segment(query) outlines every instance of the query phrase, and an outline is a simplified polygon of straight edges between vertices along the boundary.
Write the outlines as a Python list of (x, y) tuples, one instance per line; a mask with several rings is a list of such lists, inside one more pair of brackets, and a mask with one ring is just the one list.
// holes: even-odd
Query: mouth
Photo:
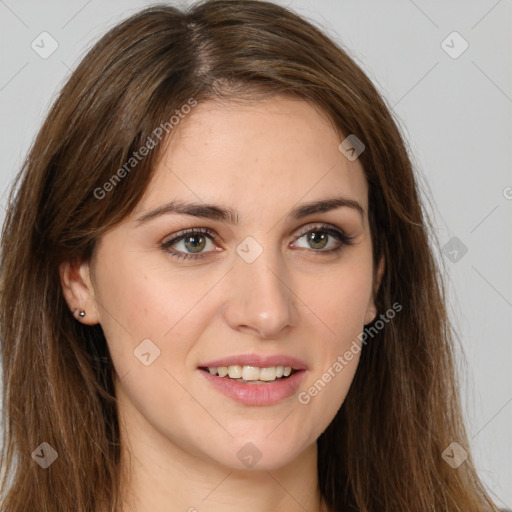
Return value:
[(308, 368), (306, 363), (296, 358), (283, 355), (266, 356), (254, 354), (241, 354), (203, 363), (197, 367), (197, 371), (205, 380), (208, 387), (230, 399), (247, 406), (268, 406), (277, 404), (290, 398), (297, 393), (305, 377)]
[(231, 365), (229, 366), (221, 366), (199, 367), (200, 370), (207, 372), (211, 375), (245, 384), (268, 384), (273, 382), (285, 380), (296, 373), (299, 370), (290, 366), (286, 366), (282, 365), (263, 367), (244, 365)]
[(277, 404), (290, 398), (297, 393), (307, 373), (308, 367), (304, 360), (284, 354), (256, 354), (235, 354), (214, 360), (202, 362), (197, 368), (198, 373), (204, 378), (208, 386), (231, 400), (250, 406), (268, 406)]

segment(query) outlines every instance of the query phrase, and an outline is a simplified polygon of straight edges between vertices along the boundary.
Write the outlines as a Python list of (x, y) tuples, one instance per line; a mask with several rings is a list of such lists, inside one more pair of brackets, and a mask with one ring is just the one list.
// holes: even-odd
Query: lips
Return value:
[(198, 367), (199, 372), (213, 388), (231, 399), (246, 405), (259, 406), (276, 404), (296, 393), (305, 374), (307, 367), (304, 361), (293, 357), (282, 355), (264, 356), (260, 355), (246, 354), (209, 361), (202, 364)]

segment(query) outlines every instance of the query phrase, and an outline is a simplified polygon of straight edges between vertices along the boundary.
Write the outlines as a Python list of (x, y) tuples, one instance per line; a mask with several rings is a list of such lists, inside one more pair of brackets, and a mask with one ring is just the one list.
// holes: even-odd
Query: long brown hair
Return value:
[[(455, 470), (443, 459), (442, 452), (455, 441), (469, 453), (469, 445), (462, 418), (455, 373), (454, 344), (457, 340), (447, 316), (441, 270), (433, 257), (431, 224), (419, 198), (419, 187), (403, 140), (389, 109), (372, 83), (342, 48), (307, 21), (283, 7), (264, 1), (242, 0), (202, 1), (183, 11), (166, 4), (146, 8), (113, 28), (93, 47), (67, 81), (38, 134), (10, 194), (1, 247), (0, 335), (3, 371), (4, 431), (1, 509), (6, 512), (96, 512), (100, 509), (115, 511), (120, 503), (120, 440), (112, 373), (113, 367), (101, 326), (82, 325), (71, 315), (62, 293), (58, 272), (59, 263), (76, 259), (88, 261), (100, 236), (132, 212), (149, 184), (161, 147), (151, 152), (125, 177), (103, 194), (98, 193), (162, 123), (192, 98), (199, 102), (212, 98), (243, 99), (286, 94), (307, 100), (324, 111), (343, 135), (355, 134), (366, 146), (359, 157), (369, 184), (369, 215), (375, 263), (382, 254), (387, 265), (375, 301), (380, 314), (398, 302), (404, 309), (365, 345), (349, 393), (332, 423), (318, 439), (318, 473), (321, 492), (331, 510), (358, 510), (364, 512), (430, 511), (475, 512), (497, 510), (478, 478), (470, 456)], [(59, 456), (46, 470), (34, 462), (32, 453), (45, 441)]]

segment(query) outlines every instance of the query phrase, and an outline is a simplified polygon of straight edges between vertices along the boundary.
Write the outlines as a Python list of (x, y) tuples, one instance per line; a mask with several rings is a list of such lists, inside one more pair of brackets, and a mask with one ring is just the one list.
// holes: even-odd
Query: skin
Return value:
[[(198, 372), (200, 363), (238, 353), (285, 354), (303, 359), (309, 368), (298, 392), (307, 391), (352, 343), (376, 314), (373, 296), (382, 276), (383, 261), (375, 271), (368, 219), (368, 185), (359, 161), (349, 161), (338, 149), (341, 138), (325, 115), (305, 101), (280, 97), (249, 104), (209, 102), (199, 104), (176, 128), (142, 200), (132, 213), (120, 224), (100, 238), (90, 262), (64, 263), (60, 270), (63, 291), (71, 309), (85, 309), (86, 315), (80, 322), (102, 325), (113, 360), (122, 434), (125, 511), (182, 512), (223, 512), (243, 509), (249, 512), (265, 510), (302, 511), (326, 510), (318, 492), (316, 440), (332, 420), (346, 396), (358, 365), (359, 353), (306, 405), (293, 396), (271, 406), (246, 406), (219, 393)], [(137, 217), (173, 199), (220, 204), (238, 211), (239, 225), (170, 213), (137, 226)], [(174, 259), (169, 250), (194, 254), (194, 246), (182, 240), (165, 251), (158, 245), (187, 228), (208, 228), (219, 236), (213, 241), (206, 237), (199, 250), (207, 256), (197, 260)], [(357, 200), (364, 209), (364, 216), (348, 206), (294, 220), (287, 215), (297, 205), (337, 195)], [(341, 243), (331, 235), (324, 244), (312, 245), (300, 229), (323, 233), (319, 223), (342, 230), (354, 240), (336, 253), (325, 253)], [(148, 337), (160, 349), (160, 356), (147, 367), (134, 356), (134, 349)], [(249, 235), (264, 249), (250, 265), (236, 253), (236, 247)], [(236, 454), (248, 441), (257, 447), (262, 457), (253, 468), (246, 468)]]

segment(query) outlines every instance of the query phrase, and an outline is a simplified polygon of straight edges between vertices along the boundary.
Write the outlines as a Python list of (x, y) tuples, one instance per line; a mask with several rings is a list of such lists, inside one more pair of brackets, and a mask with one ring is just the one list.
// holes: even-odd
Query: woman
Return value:
[(41, 129), (12, 192), (3, 232), (0, 312), (6, 420), (2, 511), (20, 511), (272, 511), (497, 511), (476, 475), (462, 422), (452, 356), (452, 338), (441, 277), (429, 244), (429, 225), (403, 141), (391, 115), (372, 83), (346, 53), (309, 23), (281, 6), (259, 1), (215, 0), (196, 4), (185, 12), (169, 5), (147, 8), (110, 30), (85, 57), (62, 90)]

